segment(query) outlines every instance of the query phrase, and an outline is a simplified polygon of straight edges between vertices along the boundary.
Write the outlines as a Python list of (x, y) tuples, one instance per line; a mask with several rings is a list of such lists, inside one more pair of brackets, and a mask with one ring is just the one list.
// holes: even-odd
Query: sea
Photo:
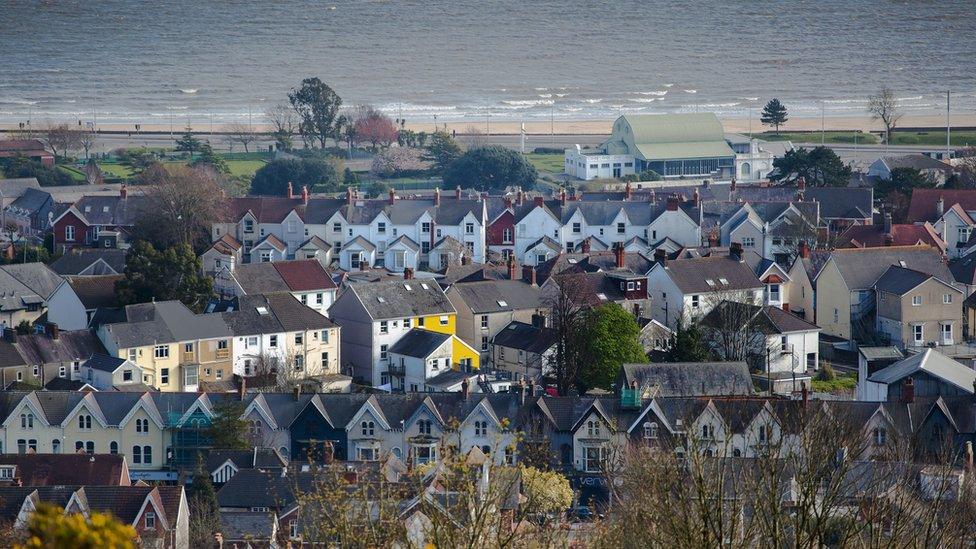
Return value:
[(287, 92), (307, 77), (319, 77), (342, 97), (346, 106), (372, 105), (407, 121), (561, 120), (604, 119), (618, 114), (711, 111), (727, 117), (756, 116), (764, 103), (775, 96), (785, 103), (794, 117), (865, 115), (868, 96), (885, 86), (894, 91), (906, 113), (933, 114), (944, 112), (946, 89), (951, 91), (953, 112), (976, 114), (976, 0), (701, 0), (697, 1), (417, 0), (314, 1), (310, 0), (0, 0), (0, 122), (69, 120), (128, 123), (263, 121), (268, 107), (287, 101)]

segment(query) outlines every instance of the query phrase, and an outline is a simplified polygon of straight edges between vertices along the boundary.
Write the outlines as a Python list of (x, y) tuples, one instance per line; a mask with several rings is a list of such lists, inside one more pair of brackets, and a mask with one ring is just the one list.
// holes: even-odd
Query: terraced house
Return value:
[(341, 350), (344, 368), (350, 368), (353, 376), (375, 386), (401, 386), (394, 378), (402, 379), (405, 373), (390, 361), (390, 349), (411, 330), (420, 329), (449, 335), (452, 339), (450, 364), (439, 364), (440, 368), (470, 371), (480, 366), (480, 354), (455, 336), (458, 322), (456, 309), (436, 282), (419, 279), (394, 280), (369, 283), (350, 284), (329, 310), (330, 317), (342, 326)]
[[(323, 243), (331, 248), (329, 260), (337, 260), (345, 270), (384, 265), (397, 269), (420, 267), (412, 261), (431, 262), (431, 251), (448, 238), (459, 244), (459, 252), (476, 262), (484, 262), (486, 257), (485, 234), (487, 211), (483, 197), (469, 198), (458, 189), (450, 196), (442, 196), (438, 189), (432, 197), (400, 197), (391, 191), (389, 198), (363, 199), (350, 189), (345, 199), (313, 198), (303, 189), (300, 197), (246, 197), (231, 200), (232, 222), (214, 224), (212, 237), (216, 241), (228, 234), (243, 245), (242, 255), (245, 262), (255, 260), (252, 251), (257, 250), (259, 260), (289, 259), (300, 258)], [(420, 255), (404, 253), (404, 245)], [(387, 250), (398, 252), (386, 258)]]
[(231, 376), (233, 372), (232, 342), (234, 333), (219, 314), (195, 314), (178, 301), (165, 301), (126, 306), (122, 311), (123, 317), (120, 322), (101, 324), (96, 332), (109, 354), (137, 364), (143, 370), (143, 383), (163, 391), (196, 391), (201, 381), (219, 381)]

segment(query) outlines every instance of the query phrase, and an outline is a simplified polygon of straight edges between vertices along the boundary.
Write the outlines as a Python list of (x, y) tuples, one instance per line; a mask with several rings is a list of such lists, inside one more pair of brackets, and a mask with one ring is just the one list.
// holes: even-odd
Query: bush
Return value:
[(648, 169), (640, 172), (638, 181), (658, 181), (662, 180), (662, 176), (653, 170)]
[(822, 381), (832, 381), (837, 378), (836, 374), (830, 363), (825, 361), (821, 361), (821, 368), (817, 375), (817, 380)]
[(15, 157), (0, 164), (0, 170), (4, 173), (6, 178), (36, 178), (41, 187), (52, 186), (68, 186), (76, 184), (75, 180), (67, 173), (55, 167), (47, 166), (43, 165), (39, 162), (28, 159), (24, 157)]
[(537, 147), (533, 149), (533, 153), (538, 154), (564, 154), (565, 150), (560, 148), (550, 147)]
[(287, 185), (291, 181), (295, 193), (299, 193), (302, 186), (307, 186), (311, 192), (330, 192), (338, 190), (339, 186), (338, 175), (334, 166), (329, 162), (317, 159), (280, 159), (271, 161), (257, 170), (251, 182), (251, 194), (263, 195), (282, 196), (287, 195)]

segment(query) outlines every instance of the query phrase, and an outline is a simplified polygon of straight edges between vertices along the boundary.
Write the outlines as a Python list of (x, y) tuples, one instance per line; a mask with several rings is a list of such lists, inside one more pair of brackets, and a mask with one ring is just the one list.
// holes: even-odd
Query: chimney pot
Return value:
[(914, 392), (914, 382), (912, 377), (908, 377), (903, 381), (901, 393), (901, 399), (902, 403), (909, 404), (913, 403), (915, 395)]
[(616, 269), (622, 269), (625, 267), (626, 253), (624, 246), (622, 244), (618, 244), (614, 249), (615, 257)]
[(307, 185), (303, 185), (302, 188), (302, 192), (301, 194), (303, 203), (307, 205), (309, 201), (309, 193)]
[(291, 181), (290, 180), (287, 184), (287, 198), (290, 199), (294, 198), (293, 193), (293, 185)]
[(534, 202), (535, 206), (540, 207), (544, 206), (544, 197), (540, 195), (538, 195), (534, 197)]
[(462, 191), (461, 187), (459, 186), (457, 186), (455, 190), (455, 196), (456, 200), (460, 200), (461, 199)]
[(508, 259), (507, 265), (508, 269), (508, 277), (511, 281), (516, 279), (516, 268), (517, 268), (515, 259), (514, 255), (510, 255)]
[(730, 245), (729, 254), (730, 258), (738, 261), (742, 261), (743, 249), (741, 242), (734, 242)]
[(435, 188), (434, 193), (434, 203), (435, 207), (440, 205), (440, 190), (439, 188)]
[(127, 198), (127, 186), (125, 183), (121, 184), (119, 194), (120, 192), (120, 198), (124, 199)]
[(408, 267), (406, 267), (403, 272), (404, 280), (410, 280), (414, 278), (414, 272), (412, 268)]

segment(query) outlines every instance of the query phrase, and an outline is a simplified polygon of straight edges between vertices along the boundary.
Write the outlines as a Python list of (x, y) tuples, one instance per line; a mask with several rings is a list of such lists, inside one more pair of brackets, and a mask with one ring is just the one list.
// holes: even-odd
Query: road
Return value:
[[(845, 163), (852, 163), (855, 167), (864, 168), (880, 156), (887, 154), (910, 154), (942, 150), (942, 147), (901, 146), (833, 144), (826, 144), (838, 154)], [(133, 134), (107, 133), (99, 135), (95, 148), (96, 152), (106, 152), (123, 147), (172, 148), (178, 135), (160, 134)], [(585, 147), (598, 145), (607, 136), (601, 135), (558, 135), (526, 135), (525, 140), (525, 151), (530, 152), (538, 147), (557, 148), (562, 149), (571, 147), (577, 144)], [(467, 146), (476, 142), (496, 144), (515, 149), (520, 148), (520, 135), (508, 135), (472, 136), (458, 135), (457, 139)], [(226, 135), (197, 134), (201, 139), (209, 141), (217, 151), (229, 151), (229, 142)], [(269, 139), (259, 139), (249, 145), (250, 150), (265, 149), (273, 145), (273, 141)], [(796, 143), (797, 146), (814, 147), (820, 144), (819, 143)], [(233, 151), (241, 152), (244, 148), (235, 143)]]

